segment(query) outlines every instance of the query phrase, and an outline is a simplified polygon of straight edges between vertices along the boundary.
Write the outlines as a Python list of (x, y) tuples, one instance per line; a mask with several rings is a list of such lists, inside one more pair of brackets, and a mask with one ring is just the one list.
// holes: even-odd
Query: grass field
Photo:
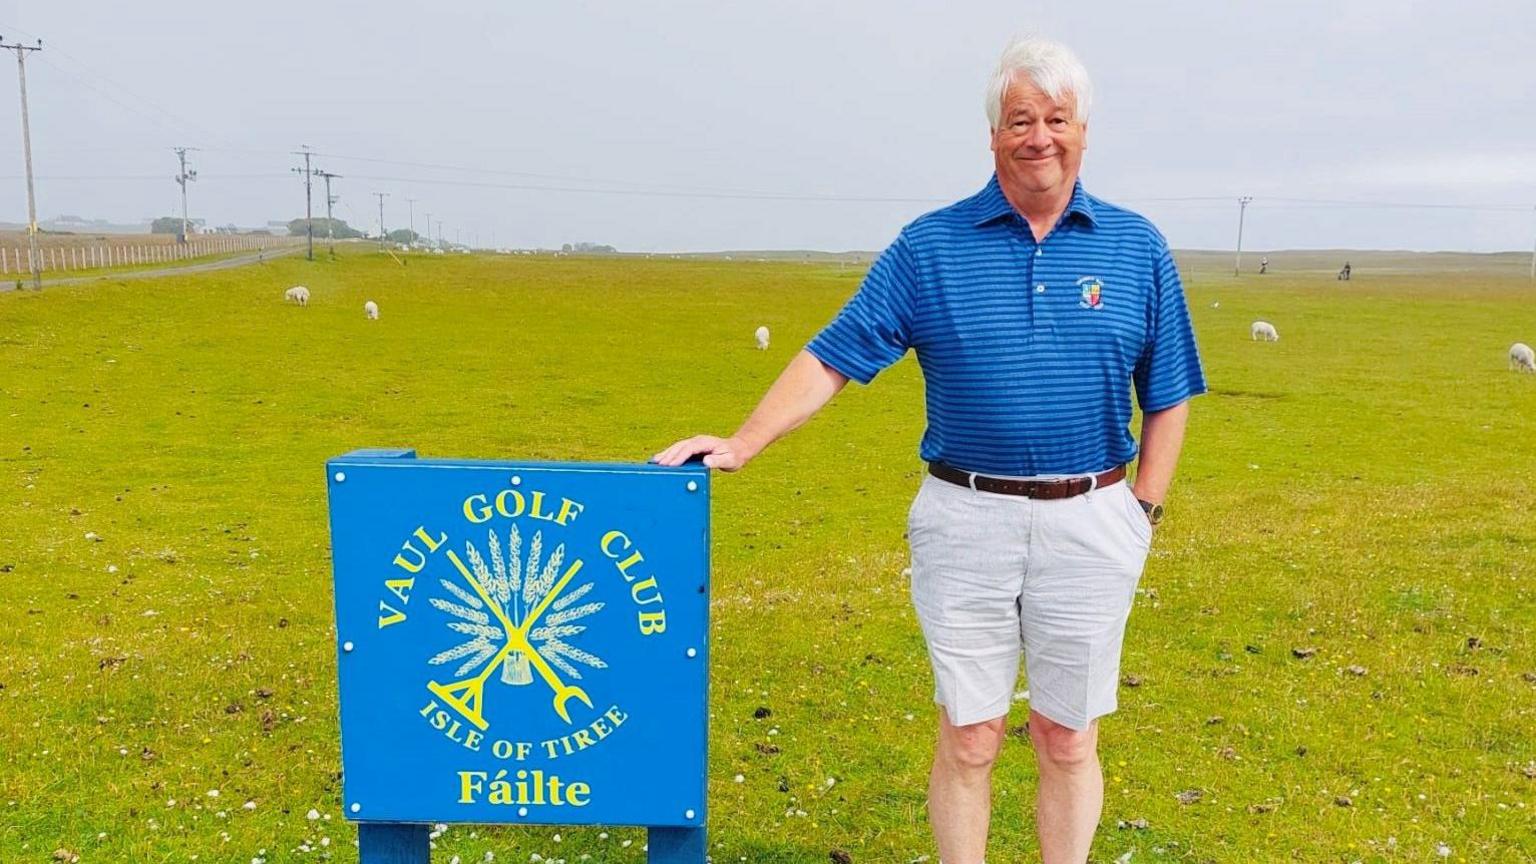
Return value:
[[(856, 287), (861, 270), (814, 264), (480, 256), (413, 257), (408, 266), (357, 252), (334, 263), (290, 259), (199, 276), (0, 294), (0, 773), (0, 862), (49, 862), (60, 848), (93, 862), (356, 860), (341, 809), (324, 459), (359, 446), (411, 446), (423, 455), (638, 462), (683, 434), (731, 431), (789, 358)], [(1093, 861), (1536, 861), (1536, 378), (1505, 371), (1510, 342), (1536, 343), (1536, 290), (1516, 265), (1483, 272), (1378, 275), (1360, 263), (1348, 285), (1315, 271), (1233, 280), (1213, 267), (1186, 274), (1212, 392), (1197, 401), (1181, 469), (1127, 634), (1120, 712), (1102, 725), (1107, 802)], [(825, 862), (836, 848), (858, 861), (909, 863), (932, 853), (923, 803), (933, 724), (929, 670), (906, 594), (904, 516), (920, 477), (921, 378), (910, 357), (865, 389), (852, 387), (820, 416), (741, 473), (714, 481), (714, 623), (710, 795), (714, 862)], [(639, 830), (480, 830), (461, 826), (439, 837), (435, 861), (528, 861), (531, 854), (606, 862), (642, 862)], [(1011, 736), (998, 769), (991, 861), (1037, 861), (1028, 796), (1034, 773), (1027, 742)], [(1280, 343), (1249, 342), (1247, 324), (1260, 316), (1279, 327)], [(314, 292), (308, 310), (281, 303), (283, 289), (302, 282)], [(752, 349), (756, 325), (773, 328), (772, 349)], [(380, 303), (381, 321), (364, 321), (364, 299)]]

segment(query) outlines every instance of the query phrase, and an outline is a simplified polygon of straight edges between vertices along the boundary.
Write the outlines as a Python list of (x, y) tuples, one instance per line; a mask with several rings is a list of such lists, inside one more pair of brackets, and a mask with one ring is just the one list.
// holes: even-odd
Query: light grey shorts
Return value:
[(912, 558), (911, 594), (935, 674), (935, 701), (946, 708), (951, 724), (968, 725), (1007, 715), (1016, 684), (1022, 649), (1031, 708), (1051, 720), (1077, 730), (1116, 709), (1120, 654), (1126, 623), (1152, 537), (1152, 528), (1128, 484), (1122, 481), (1073, 498), (1042, 500), (977, 491), (926, 475), (908, 515)]

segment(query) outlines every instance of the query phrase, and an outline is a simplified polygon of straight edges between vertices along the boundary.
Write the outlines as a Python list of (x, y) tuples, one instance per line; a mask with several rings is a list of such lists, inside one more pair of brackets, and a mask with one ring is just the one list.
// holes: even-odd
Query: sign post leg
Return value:
[(702, 827), (692, 828), (649, 827), (648, 832), (648, 864), (704, 864), (706, 857), (706, 829)]
[(429, 838), (429, 826), (425, 824), (385, 823), (360, 823), (358, 827), (360, 854), (360, 864), (429, 864), (430, 855)]

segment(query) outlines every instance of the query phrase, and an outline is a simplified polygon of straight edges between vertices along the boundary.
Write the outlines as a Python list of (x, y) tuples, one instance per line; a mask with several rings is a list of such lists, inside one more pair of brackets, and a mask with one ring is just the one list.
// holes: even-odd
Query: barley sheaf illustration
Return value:
[[(542, 562), (542, 532), (534, 533), (525, 565), (522, 559), (522, 538), (515, 523), (509, 529), (505, 554), (495, 530), (487, 532), (488, 563), (471, 541), (465, 543), (468, 566), (486, 596), (515, 627), (522, 627), (526, 614), (535, 609), (555, 584), (566, 552), (562, 543)], [(430, 604), (455, 619), (446, 623), (449, 629), (469, 637), (465, 642), (431, 657), (429, 664), (440, 665), (463, 660), (453, 674), (461, 678), (498, 653), (509, 637), (474, 590), (446, 579), (439, 580), (452, 599), (431, 597)], [(589, 602), (574, 606), (594, 587), (591, 581), (558, 596), (527, 634), (529, 642), (548, 663), (572, 679), (582, 679), (578, 665), (602, 670), (607, 662), (567, 641), (586, 630), (586, 625), (575, 623), (603, 609), (604, 602)], [(504, 684), (527, 686), (533, 679), (529, 658), (520, 651), (512, 651), (502, 662), (501, 679)]]

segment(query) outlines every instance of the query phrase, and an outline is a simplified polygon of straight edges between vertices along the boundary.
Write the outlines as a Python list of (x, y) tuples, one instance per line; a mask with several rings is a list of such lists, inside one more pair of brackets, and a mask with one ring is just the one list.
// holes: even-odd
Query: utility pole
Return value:
[(389, 193), (375, 192), (373, 194), (378, 197), (379, 209), (379, 238), (380, 250), (384, 252), (386, 241), (386, 237), (384, 223), (384, 199)]
[(186, 163), (186, 153), (197, 148), (177, 147), (173, 151), (177, 154), (180, 164), (180, 172), (175, 178), (181, 189), (182, 219), (182, 227), (179, 242), (183, 244), (187, 243), (189, 234), (187, 199), (187, 182), (196, 180), (197, 174), (196, 169), (188, 170)]
[(307, 259), (313, 262), (313, 236), (311, 190), (313, 172), (310, 166), (311, 157), (312, 153), (307, 145), (301, 145), (301, 151), (293, 151), (293, 155), (300, 155), (304, 156), (305, 166), (301, 169), (296, 167), (290, 170), (303, 175), (306, 192), (306, 222), (307, 248)]
[(1234, 271), (1234, 276), (1240, 275), (1242, 247), (1242, 238), (1245, 212), (1247, 205), (1253, 201), (1252, 196), (1243, 196), (1238, 199), (1240, 207), (1239, 221), (1237, 238), (1236, 259)]
[(9, 49), (16, 52), (18, 64), (21, 116), (28, 201), (28, 232), (31, 270), (34, 290), (41, 291), (41, 257), (37, 245), (37, 227), (35, 195), (30, 142), (30, 133), (24, 60), (27, 52), (42, 50), (41, 38), (35, 46), (27, 46), (20, 43), (6, 44), (0, 35), (0, 49)]
[(316, 169), (315, 175), (324, 179), (326, 192), (327, 239), (330, 258), (334, 258), (334, 222), (332, 216), (332, 205), (339, 199), (331, 195), (330, 180), (342, 176)]
[(1531, 280), (1536, 281), (1536, 244), (1533, 245), (1531, 268), (1530, 276)]
[(437, 242), (438, 246), (440, 247), (442, 243), (442, 220), (437, 220), (436, 224)]
[(416, 235), (414, 229), (414, 203), (416, 199), (412, 198), (407, 198), (408, 208), (409, 228), (410, 244), (413, 248), (416, 244)]
[(433, 246), (432, 233), (432, 220), (430, 212), (426, 213), (427, 244), (429, 247)]

